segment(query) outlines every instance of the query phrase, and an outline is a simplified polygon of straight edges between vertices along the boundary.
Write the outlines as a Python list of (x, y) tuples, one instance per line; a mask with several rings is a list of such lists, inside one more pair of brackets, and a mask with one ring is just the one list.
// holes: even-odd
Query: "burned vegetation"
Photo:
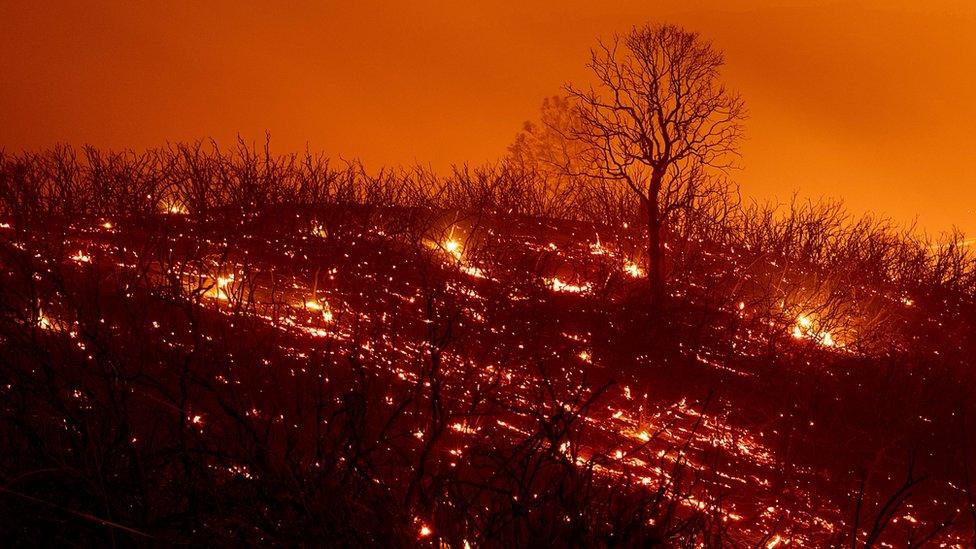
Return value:
[(871, 217), (853, 218), (838, 203), (742, 204), (734, 187), (720, 181), (670, 206), (663, 240), (668, 296), (659, 302), (648, 296), (645, 215), (633, 193), (538, 168), (516, 151), (498, 164), (437, 176), (422, 169), (370, 172), (357, 163), (335, 163), (317, 155), (277, 155), (244, 144), (227, 152), (210, 143), (171, 146), (138, 154), (66, 149), (0, 156), (0, 530), (12, 543), (237, 545), (241, 543), (468, 547), (578, 545), (748, 546), (972, 544), (974, 287), (973, 256), (958, 235), (934, 242)]

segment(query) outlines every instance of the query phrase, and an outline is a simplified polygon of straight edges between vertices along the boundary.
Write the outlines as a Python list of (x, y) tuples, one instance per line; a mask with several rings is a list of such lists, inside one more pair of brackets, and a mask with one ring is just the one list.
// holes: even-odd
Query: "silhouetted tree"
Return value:
[(707, 168), (723, 170), (732, 167), (745, 113), (743, 101), (719, 82), (719, 69), (724, 63), (722, 54), (697, 35), (674, 26), (637, 26), (627, 34), (592, 50), (589, 65), (599, 86), (583, 89), (570, 85), (567, 92), (577, 100), (582, 126), (572, 136), (585, 144), (585, 160), (575, 163), (593, 177), (621, 181), (638, 196), (646, 215), (648, 232), (648, 273), (653, 303), (660, 303), (665, 295), (664, 251), (662, 229), (669, 213), (664, 204), (664, 196), (681, 197), (667, 206), (679, 207), (694, 198), (700, 189), (706, 189)]

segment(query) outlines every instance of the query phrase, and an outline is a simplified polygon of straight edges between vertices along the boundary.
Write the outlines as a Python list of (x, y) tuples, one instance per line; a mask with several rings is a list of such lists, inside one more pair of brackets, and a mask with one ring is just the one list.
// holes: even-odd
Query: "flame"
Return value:
[(70, 257), (70, 259), (82, 263), (87, 263), (91, 261), (91, 257), (84, 253), (83, 251), (79, 250), (76, 254)]
[(225, 277), (219, 276), (214, 280), (214, 284), (208, 289), (204, 295), (209, 298), (225, 301), (230, 301), (230, 296), (227, 292), (227, 288), (235, 279), (234, 275), (232, 274)]
[(188, 213), (188, 211), (183, 204), (174, 198), (161, 202), (160, 206), (162, 210), (166, 213), (174, 215), (184, 215)]
[(326, 301), (318, 299), (310, 299), (304, 302), (304, 307), (310, 311), (321, 312), (322, 317), (325, 322), (331, 322), (333, 319), (333, 314), (329, 305)]
[(557, 277), (547, 280), (548, 283), (553, 291), (559, 292), (576, 293), (584, 293), (590, 290), (591, 288), (589, 284), (580, 285), (570, 284), (562, 281)]
[(627, 261), (624, 267), (624, 271), (631, 276), (635, 278), (640, 278), (644, 276), (644, 273), (640, 266), (633, 262)]
[(51, 318), (44, 314), (42, 310), (39, 310), (37, 316), (36, 323), (37, 327), (43, 330), (55, 330), (55, 322)]
[(454, 257), (456, 260), (460, 260), (462, 255), (462, 249), (460, 242), (452, 238), (444, 242), (443, 246), (444, 250)]
[(593, 255), (604, 255), (606, 252), (605, 248), (601, 245), (599, 234), (596, 234), (596, 242), (590, 244), (590, 253)]
[(468, 265), (461, 266), (461, 271), (470, 276), (477, 278), (487, 278), (487, 276), (481, 268), (476, 267)]
[(829, 331), (817, 329), (815, 321), (811, 316), (804, 314), (797, 315), (796, 322), (791, 333), (792, 337), (796, 339), (810, 339), (820, 345), (827, 347), (835, 347), (839, 346), (832, 335)]

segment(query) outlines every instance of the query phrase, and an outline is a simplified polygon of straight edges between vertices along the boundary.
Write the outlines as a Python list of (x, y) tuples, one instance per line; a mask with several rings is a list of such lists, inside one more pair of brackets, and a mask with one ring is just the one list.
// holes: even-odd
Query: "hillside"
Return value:
[(972, 470), (973, 296), (948, 279), (888, 278), (838, 262), (799, 261), (802, 251), (690, 238), (668, 241), (674, 258), (669, 302), (662, 308), (647, 307), (640, 230), (626, 223), (561, 220), (494, 209), (481, 211), (358, 200), (302, 204), (256, 200), (243, 207), (194, 208), (183, 200), (141, 212), (109, 207), (70, 216), (55, 210), (8, 209), (0, 233), (0, 418), (3, 537), (24, 544), (56, 530), (61, 542), (116, 543), (511, 546), (651, 544), (753, 546), (972, 543)]

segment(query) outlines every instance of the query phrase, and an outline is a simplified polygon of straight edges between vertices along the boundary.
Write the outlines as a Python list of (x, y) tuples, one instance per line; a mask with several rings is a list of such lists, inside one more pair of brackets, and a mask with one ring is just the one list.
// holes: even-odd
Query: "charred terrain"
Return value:
[(315, 156), (277, 156), (242, 145), (231, 153), (193, 144), (132, 155), (61, 149), (0, 158), (0, 531), (14, 545), (44, 541), (88, 545), (237, 545), (241, 543), (468, 547), (577, 545), (590, 546), (971, 546), (974, 541), (974, 292), (973, 258), (958, 236), (932, 242), (880, 220), (850, 217), (839, 204), (741, 205), (730, 189), (676, 208), (666, 233), (668, 296), (662, 304), (648, 305), (645, 243), (637, 208), (626, 195), (566, 188), (512, 160), (439, 178), (423, 170), (370, 172), (355, 163), (337, 165)]

